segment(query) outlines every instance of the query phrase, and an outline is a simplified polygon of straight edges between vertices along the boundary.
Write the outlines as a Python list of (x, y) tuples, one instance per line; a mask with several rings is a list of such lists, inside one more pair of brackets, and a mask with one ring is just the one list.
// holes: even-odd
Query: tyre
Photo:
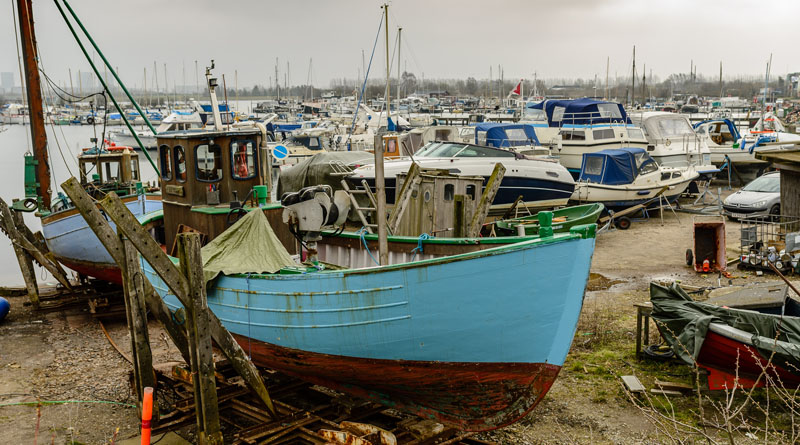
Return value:
[(687, 249), (686, 252), (685, 257), (686, 255), (686, 262), (687, 266), (693, 266), (694, 262), (693, 252), (692, 249)]
[(775, 204), (770, 208), (769, 213), (770, 218), (774, 221), (778, 221), (780, 217), (780, 204)]
[(632, 222), (631, 222), (630, 218), (624, 216), (619, 218), (615, 219), (614, 223), (616, 228), (620, 230), (626, 230), (630, 228)]

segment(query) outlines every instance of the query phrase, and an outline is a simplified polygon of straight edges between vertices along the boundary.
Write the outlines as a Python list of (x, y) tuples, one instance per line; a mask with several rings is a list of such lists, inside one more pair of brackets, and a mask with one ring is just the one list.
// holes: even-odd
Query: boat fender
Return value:
[(0, 321), (4, 319), (10, 311), (10, 304), (8, 300), (2, 297), (0, 297)]

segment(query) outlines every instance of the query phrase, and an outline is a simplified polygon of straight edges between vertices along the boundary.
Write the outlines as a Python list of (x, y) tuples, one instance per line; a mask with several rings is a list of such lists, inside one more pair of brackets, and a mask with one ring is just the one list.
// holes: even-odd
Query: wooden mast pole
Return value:
[(43, 111), (40, 78), (38, 68), (38, 58), (35, 35), (34, 31), (31, 0), (17, 0), (21, 42), (27, 89), (27, 95), (30, 117), (30, 128), (34, 158), (38, 161), (36, 168), (37, 194), (41, 197), (41, 209), (49, 210), (51, 201), (50, 182), (50, 169), (47, 148), (47, 141)]
[[(386, 214), (386, 201), (384, 171), (384, 148), (382, 143), (374, 147), (375, 171), (375, 182), (377, 206), (376, 205), (379, 255), (379, 259), (380, 265), (388, 265), (388, 244)], [(386, 97), (387, 129), (390, 118), (390, 86), (389, 77), (390, 73), (389, 58), (389, 43), (388, 4), (384, 4), (386, 51)]]

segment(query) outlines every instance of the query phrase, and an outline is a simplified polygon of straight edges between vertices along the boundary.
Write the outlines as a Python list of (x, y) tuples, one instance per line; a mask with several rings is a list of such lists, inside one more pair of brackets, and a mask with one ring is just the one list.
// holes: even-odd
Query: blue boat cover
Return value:
[(727, 127), (730, 133), (733, 137), (735, 142), (741, 140), (741, 135), (739, 131), (733, 122), (729, 119), (712, 119), (710, 120), (705, 120), (697, 123), (693, 125), (693, 128), (696, 129), (701, 125), (711, 122), (723, 122)]
[[(487, 146), (498, 147), (508, 147), (531, 144), (536, 145), (541, 145), (535, 133), (534, 125), (530, 124), (506, 123), (481, 123), (476, 125), (475, 136), (475, 142), (478, 143), (479, 134), (485, 131), (486, 143)], [(518, 137), (510, 138), (506, 130), (522, 130), (525, 135), (524, 139)]]
[(628, 148), (608, 149), (592, 153), (584, 153), (579, 180), (608, 185), (614, 185), (629, 184), (633, 182), (642, 166), (655, 162), (643, 148)]
[(551, 127), (560, 127), (564, 125), (583, 125), (616, 123), (623, 124), (632, 124), (622, 104), (586, 98), (581, 99), (555, 100), (546, 100), (538, 103), (528, 104), (526, 108), (545, 110), (548, 122)]

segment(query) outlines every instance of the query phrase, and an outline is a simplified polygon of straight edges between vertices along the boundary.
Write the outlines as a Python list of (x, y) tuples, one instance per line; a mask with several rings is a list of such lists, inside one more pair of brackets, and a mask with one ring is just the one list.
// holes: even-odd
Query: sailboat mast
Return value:
[(40, 78), (37, 63), (38, 59), (36, 41), (33, 24), (32, 7), (32, 0), (17, 0), (20, 34), (20, 40), (23, 56), (24, 71), (26, 79), (27, 91), (30, 119), (30, 126), (33, 154), (37, 162), (36, 169), (37, 192), (41, 200), (41, 209), (49, 210), (51, 201), (50, 184), (50, 169), (47, 148), (47, 139), (43, 111)]
[(631, 102), (630, 105), (632, 108), (635, 104), (635, 83), (636, 77), (635, 54), (635, 46), (634, 44), (633, 51), (632, 76), (632, 82), (630, 98)]
[(401, 71), (401, 62), (400, 64), (401, 56), (400, 58), (401, 52), (401, 45), (402, 27), (398, 27), (398, 43), (397, 52), (398, 56), (397, 63), (397, 92), (396, 96), (398, 101), (400, 100), (400, 93)]

